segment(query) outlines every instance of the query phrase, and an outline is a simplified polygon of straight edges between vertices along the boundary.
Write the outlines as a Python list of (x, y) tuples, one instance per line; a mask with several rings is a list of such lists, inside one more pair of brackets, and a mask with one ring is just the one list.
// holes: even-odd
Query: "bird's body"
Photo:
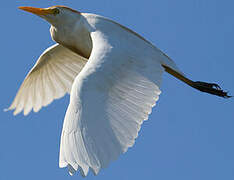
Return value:
[(141, 125), (143, 121), (147, 119), (161, 92), (160, 88), (162, 73), (166, 71), (191, 86), (203, 91), (225, 97), (228, 97), (226, 93), (219, 89), (212, 88), (217, 84), (205, 84), (202, 82), (194, 82), (186, 78), (180, 71), (172, 60), (153, 45), (142, 37), (129, 29), (104, 17), (92, 14), (80, 13), (67, 7), (57, 6), (45, 9), (22, 7), (21, 9), (31, 12), (40, 16), (52, 24), (50, 31), (52, 38), (58, 43), (45, 51), (41, 56), (34, 67), (26, 77), (14, 101), (9, 109), (16, 109), (14, 113), (16, 114), (23, 110), (25, 115), (29, 113), (33, 107), (36, 113), (42, 106), (46, 106), (54, 99), (62, 97), (66, 92), (70, 94), (70, 102), (66, 113), (61, 137), (60, 156), (60, 167), (68, 167), (72, 175), (80, 166), (82, 175), (86, 176), (90, 168), (96, 175), (102, 167), (107, 167), (110, 162), (115, 159), (133, 145)]

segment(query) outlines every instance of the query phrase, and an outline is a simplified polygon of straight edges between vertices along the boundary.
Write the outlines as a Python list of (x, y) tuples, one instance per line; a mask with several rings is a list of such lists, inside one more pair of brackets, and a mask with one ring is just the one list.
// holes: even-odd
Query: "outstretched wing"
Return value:
[(70, 50), (59, 44), (55, 44), (44, 51), (44, 52), (39, 58), (34, 66), (30, 71), (24, 80), (13, 102), (7, 110), (11, 110), (15, 109), (14, 114), (15, 115), (24, 110), (24, 115), (27, 115), (32, 109), (36, 112), (40, 110), (42, 106), (46, 106), (51, 103), (55, 99), (57, 99), (65, 95), (65, 93), (69, 93), (74, 79), (84, 66), (88, 60), (80, 56)]
[(87, 174), (90, 167), (96, 175), (100, 169), (106, 167), (111, 161), (116, 159), (120, 154), (126, 152), (129, 147), (133, 146), (143, 121), (147, 119), (160, 94), (159, 88), (163, 69), (156, 51), (141, 39), (132, 34), (121, 29), (111, 22), (106, 24), (100, 24), (101, 31), (96, 31), (91, 33), (93, 44), (93, 49), (89, 60), (80, 74), (76, 77), (71, 92), (70, 101), (65, 118), (61, 137), (60, 158), (60, 167), (68, 167), (70, 174), (72, 174), (80, 168), (83, 176)]

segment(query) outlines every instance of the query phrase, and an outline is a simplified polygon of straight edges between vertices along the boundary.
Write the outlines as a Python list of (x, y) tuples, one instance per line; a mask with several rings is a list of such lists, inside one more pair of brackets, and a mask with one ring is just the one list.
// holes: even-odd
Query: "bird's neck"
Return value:
[(82, 23), (83, 22), (79, 22), (72, 24), (73, 25), (57, 27), (51, 26), (50, 31), (52, 39), (56, 41), (58, 43), (66, 47), (76, 53), (88, 59), (91, 53), (92, 47), (92, 42), (91, 38), (90, 33)]

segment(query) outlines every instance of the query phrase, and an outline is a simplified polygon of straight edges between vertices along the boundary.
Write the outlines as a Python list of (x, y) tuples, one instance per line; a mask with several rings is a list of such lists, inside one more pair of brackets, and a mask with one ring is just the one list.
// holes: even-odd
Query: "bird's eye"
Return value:
[(56, 8), (56, 10), (55, 8), (53, 14), (56, 15), (60, 13), (59, 9)]

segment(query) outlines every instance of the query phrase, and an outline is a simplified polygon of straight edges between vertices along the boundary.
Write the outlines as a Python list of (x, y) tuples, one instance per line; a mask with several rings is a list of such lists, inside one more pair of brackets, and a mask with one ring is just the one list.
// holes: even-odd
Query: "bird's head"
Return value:
[(49, 22), (52, 26), (62, 25), (65, 23), (70, 23), (80, 17), (80, 12), (64, 6), (51, 6), (53, 7), (44, 8), (26, 7), (19, 7), (19, 9), (32, 13), (44, 19)]

